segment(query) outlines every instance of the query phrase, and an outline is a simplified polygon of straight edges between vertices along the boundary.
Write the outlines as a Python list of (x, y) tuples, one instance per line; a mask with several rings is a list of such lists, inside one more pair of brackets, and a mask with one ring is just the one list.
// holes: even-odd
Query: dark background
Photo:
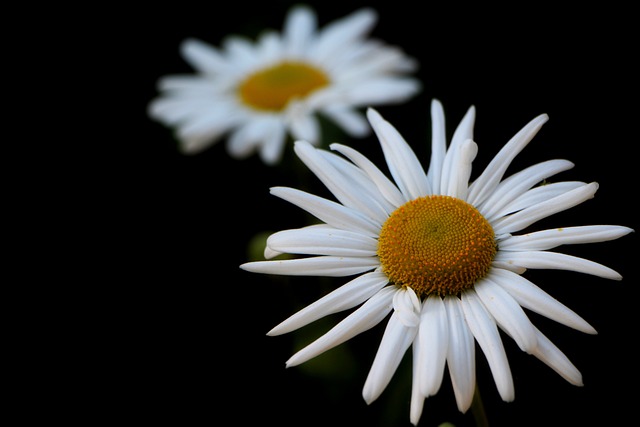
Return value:
[[(409, 426), (410, 363), (407, 358), (382, 396), (368, 407), (360, 394), (384, 328), (384, 324), (301, 366), (285, 369), (285, 361), (302, 345), (345, 317), (341, 313), (285, 336), (267, 337), (266, 332), (295, 311), (343, 283), (346, 279), (284, 278), (246, 273), (237, 267), (249, 259), (248, 242), (258, 233), (303, 226), (307, 219), (298, 208), (268, 194), (271, 185), (302, 187), (326, 196), (325, 190), (301, 166), (266, 166), (255, 156), (242, 161), (229, 158), (222, 142), (198, 156), (179, 155), (171, 130), (147, 118), (146, 107), (157, 94), (155, 84), (162, 75), (193, 72), (177, 52), (181, 40), (192, 36), (218, 46), (227, 34), (245, 34), (253, 39), (264, 27), (280, 31), (290, 1), (215, 3), (185, 2), (121, 16), (121, 21), (134, 31), (123, 66), (131, 71), (133, 86), (128, 86), (122, 109), (132, 113), (132, 132), (114, 144), (129, 175), (127, 196), (110, 208), (129, 225), (119, 252), (113, 254), (113, 266), (126, 272), (117, 288), (114, 324), (127, 324), (111, 336), (115, 344), (104, 351), (107, 359), (93, 383), (113, 391), (95, 400), (91, 422), (104, 420), (177, 425), (330, 425)], [(372, 6), (380, 15), (372, 36), (399, 47), (419, 61), (423, 91), (405, 105), (376, 107), (399, 130), (427, 165), (429, 156), (431, 99), (438, 98), (444, 105), (449, 135), (471, 104), (477, 107), (475, 138), (479, 145), (473, 179), (507, 140), (536, 115), (547, 113), (551, 118), (529, 146), (517, 157), (509, 173), (540, 161), (564, 157), (577, 165), (554, 180), (597, 181), (601, 186), (594, 199), (533, 226), (537, 229), (569, 225), (616, 224), (637, 228), (636, 191), (637, 103), (637, 31), (630, 9), (615, 3), (561, 10), (545, 3), (504, 7), (468, 5), (457, 1), (445, 4), (343, 0), (334, 4), (312, 3), (321, 26), (364, 6)], [(585, 387), (573, 387), (536, 358), (521, 352), (509, 337), (503, 338), (517, 389), (515, 402), (505, 403), (500, 400), (481, 350), (476, 353), (478, 379), (490, 426), (626, 425), (637, 417), (634, 387), (637, 381), (637, 236), (632, 234), (615, 241), (559, 249), (610, 266), (625, 276), (622, 282), (562, 271), (529, 271), (524, 275), (586, 319), (600, 334), (586, 335), (532, 314), (531, 319), (571, 360), (582, 373)], [(471, 413), (458, 413), (447, 373), (440, 393), (426, 401), (420, 426), (435, 426), (449, 420), (459, 427), (475, 425)], [(361, 151), (382, 166), (381, 150), (375, 138), (339, 140)]]

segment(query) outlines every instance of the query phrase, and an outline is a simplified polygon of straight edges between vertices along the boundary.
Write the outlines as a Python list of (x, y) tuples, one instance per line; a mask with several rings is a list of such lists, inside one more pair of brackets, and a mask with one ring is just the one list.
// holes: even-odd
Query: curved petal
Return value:
[(499, 332), (495, 322), (486, 310), (483, 304), (476, 293), (472, 288), (462, 293), (461, 301), (467, 324), (485, 355), (489, 365), (497, 388), (502, 399), (508, 402), (513, 400), (515, 396), (513, 380), (509, 364)]
[(476, 378), (475, 361), (475, 344), (473, 336), (469, 330), (462, 310), (460, 300), (456, 297), (444, 297), (447, 314), (449, 334), (449, 345), (447, 351), (447, 362), (458, 409), (463, 413), (467, 411), (471, 405), (475, 389)]
[(565, 193), (524, 209), (511, 215), (496, 220), (491, 223), (497, 235), (501, 234), (510, 233), (521, 230), (542, 219), (575, 206), (593, 197), (598, 188), (597, 183), (590, 183)]
[(426, 397), (436, 394), (440, 388), (442, 383), (449, 344), (449, 327), (445, 305), (441, 297), (437, 296), (430, 296), (424, 301), (421, 313), (419, 330), (418, 334), (419, 340), (420, 357), (418, 361), (420, 391)]
[(505, 262), (526, 268), (541, 269), (555, 269), (579, 272), (614, 280), (621, 280), (622, 276), (614, 270), (601, 264), (585, 259), (574, 256), (561, 253), (544, 251), (518, 251), (502, 252), (499, 251), (496, 255), (495, 260)]
[(392, 309), (392, 300), (397, 288), (393, 286), (389, 286), (382, 289), (355, 311), (323, 335), (293, 355), (286, 363), (287, 368), (301, 364), (375, 326), (383, 320), (389, 313)]
[(326, 256), (270, 261), (262, 261), (248, 262), (239, 267), (247, 271), (268, 274), (275, 274), (299, 276), (319, 276), (336, 277), (347, 276), (362, 273), (374, 269), (380, 265), (379, 260), (375, 257), (348, 257)]
[(500, 251), (533, 251), (553, 249), (558, 246), (568, 244), (580, 244), (602, 242), (617, 239), (634, 231), (634, 230), (628, 227), (611, 225), (596, 225), (592, 226), (581, 226), (558, 228), (534, 232), (516, 236), (510, 236), (499, 243)]
[(431, 188), (436, 194), (440, 194), (442, 169), (446, 152), (446, 131), (444, 110), (439, 100), (434, 99), (431, 103), (432, 136), (431, 149), (431, 157), (427, 175)]
[(407, 200), (393, 183), (378, 169), (376, 165), (363, 155), (352, 148), (339, 144), (335, 143), (330, 145), (330, 148), (344, 155), (365, 172), (371, 181), (375, 183), (379, 191), (393, 206), (398, 207), (404, 204)]
[(526, 168), (514, 174), (500, 182), (493, 193), (477, 208), (488, 220), (492, 220), (500, 210), (536, 184), (553, 175), (572, 168), (574, 164), (566, 160), (561, 160), (557, 159), (543, 162), (537, 164)]
[(574, 312), (568, 308), (534, 284), (525, 278), (508, 270), (497, 269), (493, 269), (488, 277), (505, 290), (517, 301), (519, 305), (557, 322), (580, 331), (590, 334), (597, 334), (596, 330), (583, 319)]
[(406, 326), (398, 312), (394, 312), (390, 318), (363, 388), (363, 397), (366, 403), (369, 404), (376, 400), (389, 383), (392, 377), (409, 347), (412, 343), (418, 330), (417, 326)]
[(285, 200), (303, 209), (329, 225), (337, 228), (359, 232), (371, 237), (377, 237), (382, 224), (378, 224), (358, 211), (340, 204), (303, 191), (287, 187), (272, 187), (270, 193)]
[(283, 40), (285, 44), (286, 54), (293, 56), (303, 56), (306, 52), (307, 45), (316, 31), (317, 23), (316, 16), (312, 9), (307, 6), (296, 6), (288, 13), (283, 30)]
[(310, 226), (304, 228), (280, 231), (270, 235), (267, 241), (267, 246), (276, 251), (283, 253), (356, 257), (376, 256), (377, 248), (377, 240), (359, 233), (326, 227)]
[(373, 109), (369, 108), (367, 111), (367, 116), (379, 140), (383, 150), (387, 164), (396, 183), (407, 199), (412, 199), (431, 194), (430, 186), (425, 173), (418, 159), (413, 151), (399, 133), (390, 123), (386, 121)]
[(504, 330), (509, 332), (509, 334), (523, 351), (530, 353), (537, 345), (536, 336), (533, 325), (515, 299), (507, 292), (488, 278), (484, 278), (477, 283), (474, 288), (478, 296), (498, 325)]
[(495, 189), (499, 183), (508, 167), (520, 151), (530, 142), (540, 129), (544, 123), (548, 122), (548, 115), (542, 114), (532, 120), (506, 143), (476, 180), (472, 184), (469, 189), (468, 202), (475, 206), (480, 205)]
[(561, 351), (545, 336), (538, 330), (536, 328), (537, 338), (539, 344), (535, 351), (532, 354), (548, 366), (570, 383), (577, 386), (583, 386), (582, 377), (581, 373)]
[(282, 322), (268, 332), (267, 335), (273, 336), (287, 333), (300, 328), (317, 320), (328, 315), (349, 309), (358, 305), (369, 299), (384, 287), (388, 282), (388, 277), (379, 271), (375, 271), (359, 276), (299, 311)]

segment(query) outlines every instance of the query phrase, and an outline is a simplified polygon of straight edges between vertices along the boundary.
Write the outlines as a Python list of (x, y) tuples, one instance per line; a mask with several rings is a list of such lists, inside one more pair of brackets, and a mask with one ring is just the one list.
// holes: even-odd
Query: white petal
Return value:
[(539, 182), (555, 174), (572, 168), (574, 164), (566, 160), (560, 160), (556, 159), (536, 164), (510, 176), (504, 180), (497, 186), (495, 190), (478, 209), (488, 220), (492, 220), (500, 210), (519, 196)]
[(618, 273), (610, 268), (595, 262), (574, 256), (556, 252), (538, 251), (523, 251), (519, 252), (515, 251), (503, 252), (498, 251), (495, 260), (505, 262), (526, 268), (539, 269), (557, 269), (571, 271), (580, 272), (614, 280), (621, 280), (622, 276)]
[(338, 172), (336, 168), (316, 149), (307, 142), (303, 141), (296, 141), (294, 150), (298, 156), (335, 196), (343, 204), (364, 213), (373, 220), (381, 224), (386, 219), (386, 215), (372, 204), (370, 199), (360, 192), (358, 187), (354, 185), (352, 181)]
[(476, 378), (475, 361), (475, 344), (473, 336), (469, 330), (465, 320), (460, 301), (457, 297), (445, 297), (444, 300), (447, 313), (450, 338), (447, 353), (447, 361), (457, 405), (458, 409), (463, 413), (467, 411), (471, 405), (475, 389)]
[(511, 336), (522, 350), (529, 353), (537, 346), (536, 335), (533, 325), (524, 312), (516, 300), (507, 292), (487, 277), (479, 281), (474, 288), (478, 296), (488, 311), (495, 319), (497, 324)]
[(363, 155), (350, 147), (340, 144), (335, 143), (330, 145), (330, 148), (343, 154), (367, 174), (370, 179), (376, 186), (381, 194), (396, 208), (402, 205), (407, 201), (395, 185), (368, 159)]
[(322, 113), (335, 123), (351, 136), (356, 137), (364, 137), (370, 134), (371, 129), (364, 115), (348, 106), (330, 105), (322, 108)]
[(402, 288), (394, 295), (393, 304), (394, 310), (400, 322), (408, 327), (417, 327), (420, 320), (419, 314), (421, 310), (421, 304), (415, 292), (410, 288)]
[(268, 274), (275, 274), (299, 276), (321, 276), (336, 277), (347, 276), (361, 273), (372, 270), (380, 265), (379, 260), (375, 257), (350, 257), (320, 256), (307, 258), (269, 261), (258, 261), (246, 263), (239, 266), (244, 270), (252, 272)]
[(376, 237), (379, 235), (381, 224), (377, 224), (367, 217), (358, 211), (347, 207), (333, 201), (322, 198), (318, 196), (295, 189), (286, 187), (272, 187), (271, 194), (281, 198), (303, 209), (328, 224), (337, 228), (359, 232), (371, 237)]
[(466, 200), (467, 191), (472, 168), (472, 163), (478, 151), (478, 147), (476, 143), (469, 139), (462, 142), (453, 159), (451, 165), (451, 170), (443, 172), (443, 176), (446, 172), (448, 176), (448, 188), (443, 194), (458, 198), (462, 200)]
[(538, 330), (536, 328), (538, 342), (539, 344), (537, 348), (532, 354), (550, 367), (570, 383), (577, 386), (583, 386), (582, 377), (581, 373), (579, 371), (570, 361), (551, 341)]
[(377, 248), (377, 240), (354, 232), (325, 227), (318, 227), (313, 226), (300, 229), (286, 230), (272, 234), (267, 240), (267, 246), (274, 250), (284, 253), (322, 255), (344, 256), (353, 257), (376, 256)]
[(503, 208), (499, 210), (488, 220), (493, 221), (496, 219), (541, 203), (562, 195), (587, 185), (585, 182), (575, 181), (563, 181), (539, 186), (531, 189), (525, 192), (506, 204)]
[(340, 344), (365, 331), (375, 326), (387, 316), (392, 309), (392, 300), (397, 288), (393, 286), (389, 286), (382, 289), (356, 310), (326, 333), (307, 346), (296, 353), (286, 363), (286, 367), (296, 366)]
[(278, 120), (269, 128), (269, 132), (264, 133), (262, 144), (259, 148), (259, 154), (262, 161), (268, 165), (272, 165), (276, 163), (281, 159), (286, 139), (286, 129), (282, 121)]
[(421, 314), (419, 330), (419, 342), (420, 354), (420, 358), (418, 362), (420, 387), (421, 393), (426, 397), (436, 394), (440, 388), (442, 383), (449, 344), (449, 329), (446, 309), (442, 298), (438, 296), (431, 296), (425, 300)]
[(324, 27), (319, 31), (318, 36), (310, 54), (311, 57), (316, 58), (321, 62), (329, 61), (334, 53), (349, 45), (370, 31), (377, 21), (377, 13), (372, 8), (365, 8), (357, 11), (343, 18), (333, 21)]
[(279, 324), (266, 334), (272, 336), (287, 333), (302, 327), (328, 315), (349, 309), (358, 305), (369, 299), (384, 287), (388, 282), (388, 278), (382, 272), (377, 271), (361, 275), (299, 311)]
[(462, 293), (462, 307), (466, 318), (467, 324), (477, 341), (486, 357), (489, 365), (497, 388), (501, 397), (505, 401), (511, 401), (515, 398), (515, 393), (513, 381), (509, 364), (499, 332), (495, 322), (486, 310), (483, 304), (474, 290), (470, 289)]
[(223, 56), (219, 53), (218, 49), (202, 41), (192, 38), (188, 38), (182, 42), (180, 48), (181, 54), (188, 63), (195, 69), (203, 73), (218, 73), (222, 71), (227, 67), (227, 63)]
[(291, 133), (294, 139), (299, 139), (311, 142), (314, 145), (318, 145), (320, 138), (320, 125), (316, 116), (308, 111), (300, 104), (295, 101), (291, 101), (287, 114), (287, 120), (288, 120)]
[(409, 327), (404, 324), (397, 312), (394, 312), (389, 320), (374, 360), (364, 385), (363, 390), (363, 397), (366, 403), (369, 404), (376, 400), (388, 384), (400, 363), (407, 350), (412, 343), (418, 330), (417, 327)]
[(412, 348), (412, 384), (411, 389), (410, 412), (410, 422), (416, 427), (421, 417), (424, 405), (425, 395), (420, 391), (419, 380), (421, 376), (418, 366), (418, 361), (422, 358), (420, 350), (421, 343), (420, 342), (419, 334), (416, 334)]
[(547, 114), (542, 114), (531, 121), (507, 142), (492, 160), (482, 173), (473, 183), (469, 189), (468, 202), (476, 207), (483, 202), (496, 188), (509, 165), (518, 153), (528, 144), (548, 119)]
[(368, 79), (356, 84), (350, 84), (348, 88), (345, 88), (344, 95), (346, 101), (355, 106), (372, 106), (382, 104), (400, 103), (404, 101), (418, 92), (421, 88), (419, 81), (410, 78), (388, 77), (377, 77)]
[(263, 141), (264, 135), (272, 132), (273, 122), (265, 118), (256, 118), (248, 121), (229, 136), (227, 140), (227, 150), (230, 155), (235, 158), (244, 158), (253, 153), (258, 145)]
[(491, 280), (508, 292), (521, 306), (548, 318), (572, 328), (590, 334), (597, 334), (596, 330), (583, 319), (574, 312), (534, 284), (525, 278), (510, 271), (499, 269), (492, 269), (490, 276)]
[(529, 207), (513, 214), (493, 221), (492, 225), (496, 234), (501, 234), (510, 233), (521, 230), (538, 221), (539, 220), (577, 205), (593, 197), (598, 188), (597, 183), (591, 183), (578, 188), (548, 200)]
[(580, 226), (550, 229), (517, 236), (511, 236), (501, 241), (499, 246), (501, 251), (542, 250), (548, 250), (564, 244), (580, 244), (601, 242), (614, 240), (633, 232), (633, 229), (624, 226), (606, 225), (596, 225), (592, 226)]
[(430, 194), (432, 193), (424, 171), (414, 152), (394, 127), (390, 123), (386, 121), (373, 109), (369, 108), (367, 111), (367, 116), (381, 144), (390, 171), (396, 183), (407, 199), (413, 199)]
[(361, 198), (366, 201), (368, 207), (378, 221), (384, 222), (393, 211), (397, 208), (389, 202), (379, 190), (377, 185), (371, 179), (368, 174), (353, 163), (333, 153), (323, 150), (318, 150), (319, 153), (327, 159), (336, 170), (340, 174), (352, 184), (352, 190), (360, 194)]
[(427, 176), (432, 190), (439, 194), (442, 170), (446, 151), (446, 131), (444, 110), (440, 101), (434, 99), (431, 104), (432, 137), (431, 150), (431, 157)]
[(286, 54), (294, 56), (300, 56), (305, 54), (307, 46), (317, 27), (316, 16), (314, 12), (307, 6), (296, 6), (288, 14), (283, 30), (283, 38), (286, 45)]

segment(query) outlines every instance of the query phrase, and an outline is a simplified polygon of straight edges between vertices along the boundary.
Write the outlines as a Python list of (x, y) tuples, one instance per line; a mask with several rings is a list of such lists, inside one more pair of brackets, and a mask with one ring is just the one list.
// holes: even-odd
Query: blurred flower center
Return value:
[(283, 62), (274, 66), (256, 72), (244, 80), (239, 87), (239, 94), (244, 103), (256, 109), (262, 110), (275, 111), (283, 110), (292, 99), (305, 97), (314, 91), (327, 85), (330, 81), (324, 72), (310, 65), (300, 62)]
[(462, 200), (449, 196), (433, 195), (416, 199), (408, 202), (393, 212), (383, 225), (379, 238), (378, 253), (383, 270), (393, 284), (411, 287), (419, 297), (435, 294), (442, 296), (453, 295), (470, 288), (488, 272), (497, 249), (493, 229), (487, 220), (480, 214), (476, 208)]

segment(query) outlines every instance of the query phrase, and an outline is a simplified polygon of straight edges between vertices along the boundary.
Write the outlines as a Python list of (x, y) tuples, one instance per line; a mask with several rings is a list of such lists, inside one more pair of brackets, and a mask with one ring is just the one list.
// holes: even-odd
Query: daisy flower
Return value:
[(194, 75), (166, 76), (158, 81), (159, 96), (151, 101), (148, 108), (150, 117), (176, 129), (179, 146), (184, 153), (195, 154), (207, 148), (228, 133), (227, 150), (234, 158), (244, 158), (257, 151), (265, 164), (274, 164), (280, 160), (287, 136), (317, 144), (321, 137), (319, 114), (331, 121), (352, 137), (365, 137), (371, 130), (363, 113), (359, 108), (405, 101), (420, 90), (420, 82), (405, 75), (416, 69), (418, 63), (398, 48), (386, 45), (378, 40), (365, 38), (377, 21), (377, 12), (368, 8), (360, 9), (318, 30), (316, 14), (307, 6), (296, 6), (288, 12), (281, 35), (274, 31), (264, 32), (255, 44), (239, 36), (229, 36), (219, 49), (199, 40), (187, 39), (181, 45), (181, 55), (198, 72)]
[(412, 388), (409, 418), (414, 425), (419, 422), (425, 398), (438, 393), (447, 365), (458, 409), (464, 413), (470, 407), (475, 389), (475, 340), (484, 354), (502, 400), (514, 400), (514, 385), (500, 330), (513, 339), (522, 350), (538, 358), (571, 384), (582, 386), (582, 375), (570, 361), (528, 318), (526, 309), (587, 334), (597, 333), (585, 320), (522, 275), (526, 269), (562, 269), (620, 281), (619, 273), (597, 262), (550, 250), (561, 245), (592, 243), (616, 239), (634, 230), (623, 226), (599, 225), (556, 228), (517, 234), (540, 220), (593, 198), (598, 184), (572, 181), (538, 184), (554, 175), (574, 167), (570, 161), (556, 159), (535, 164), (505, 178), (505, 173), (512, 160), (532, 139), (549, 117), (543, 114), (528, 122), (498, 153), (479, 176), (470, 184), (471, 167), (478, 148), (472, 137), (476, 109), (472, 106), (457, 127), (447, 148), (445, 136), (445, 117), (440, 102), (432, 101), (432, 153), (427, 172), (400, 133), (371, 108), (366, 114), (381, 144), (392, 180), (361, 153), (339, 143), (329, 146), (336, 154), (299, 140), (295, 145), (295, 153), (336, 197), (337, 202), (289, 187), (272, 187), (271, 193), (309, 212), (322, 223), (274, 233), (268, 238), (264, 256), (269, 259), (283, 253), (309, 255), (292, 259), (259, 261), (242, 264), (241, 268), (251, 272), (288, 275), (357, 276), (273, 328), (267, 335), (278, 335), (293, 331), (332, 313), (359, 307), (319, 338), (296, 353), (285, 364), (289, 367), (298, 365), (389, 319), (362, 391), (368, 405), (384, 391), (407, 350), (412, 347)]

